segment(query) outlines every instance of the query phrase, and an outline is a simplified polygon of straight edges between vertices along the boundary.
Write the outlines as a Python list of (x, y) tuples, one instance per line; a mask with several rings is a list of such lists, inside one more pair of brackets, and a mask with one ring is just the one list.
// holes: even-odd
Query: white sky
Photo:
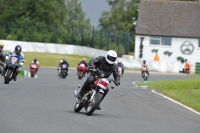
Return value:
[(85, 17), (90, 19), (90, 24), (93, 26), (97, 27), (99, 23), (99, 19), (100, 17), (102, 12), (104, 11), (108, 11), (110, 7), (109, 6), (107, 2), (105, 1), (107, 0), (80, 0), (80, 1), (82, 4), (83, 11), (84, 11), (86, 15), (87, 16)]

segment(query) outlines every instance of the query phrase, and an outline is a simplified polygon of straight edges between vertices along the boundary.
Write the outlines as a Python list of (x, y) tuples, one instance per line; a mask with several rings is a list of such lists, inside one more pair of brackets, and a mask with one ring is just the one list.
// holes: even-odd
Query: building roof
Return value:
[(193, 2), (173, 1), (142, 1), (140, 5), (139, 11), (138, 22), (137, 20), (136, 34), (143, 35), (151, 35), (166, 36), (183, 37), (200, 38), (200, 2)]

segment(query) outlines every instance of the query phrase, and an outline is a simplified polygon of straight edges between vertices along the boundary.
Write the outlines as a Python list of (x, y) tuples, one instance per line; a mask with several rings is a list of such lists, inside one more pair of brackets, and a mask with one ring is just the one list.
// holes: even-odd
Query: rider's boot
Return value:
[(18, 73), (17, 71), (13, 78), (15, 82), (17, 80), (17, 76), (20, 71)]
[(100, 103), (97, 107), (98, 110), (101, 110)]

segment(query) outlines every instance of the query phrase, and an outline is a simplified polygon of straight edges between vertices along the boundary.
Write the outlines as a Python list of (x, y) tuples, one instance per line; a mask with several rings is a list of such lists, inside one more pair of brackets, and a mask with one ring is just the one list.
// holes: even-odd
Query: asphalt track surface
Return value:
[[(77, 89), (77, 85), (84, 83), (86, 77), (82, 80), (78, 80), (75, 70), (70, 70), (69, 76), (65, 79), (60, 79), (57, 75), (56, 68), (40, 68), (38, 77), (37, 79), (29, 78), (18, 78), (16, 82), (12, 81), (7, 85), (3, 85), (3, 77), (0, 77), (0, 133), (80, 133), (156, 133), (200, 133), (200, 116), (179, 105), (176, 104), (152, 92), (148, 89), (133, 88), (132, 81), (142, 81), (139, 73), (125, 73), (124, 77), (121, 80), (121, 86), (115, 88), (114, 90), (110, 89), (109, 93), (101, 104), (102, 110), (93, 112), (95, 113), (91, 116), (86, 116), (83, 108), (80, 113), (76, 113), (73, 111), (75, 103), (73, 92), (74, 89)], [(180, 75), (151, 74), (150, 80), (160, 80), (190, 78), (190, 76)]]

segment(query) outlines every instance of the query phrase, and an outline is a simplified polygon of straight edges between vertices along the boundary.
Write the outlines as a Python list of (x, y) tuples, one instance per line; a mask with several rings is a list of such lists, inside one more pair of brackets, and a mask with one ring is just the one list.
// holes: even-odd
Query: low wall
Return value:
[[(17, 45), (21, 45), (24, 52), (32, 52), (49, 53), (66, 54), (70, 54), (81, 55), (91, 57), (105, 56), (107, 51), (103, 50), (96, 49), (88, 47), (82, 46), (70, 45), (47, 43), (30, 42), (16, 41), (4, 40), (0, 40), (1, 41), (5, 44), (4, 49), (5, 50), (14, 50), (15, 46)], [(179, 62), (170, 62), (170, 60), (166, 60), (166, 61), (157, 62), (151, 61), (147, 61), (147, 63), (149, 66), (150, 70), (153, 70), (163, 72), (173, 72), (178, 73), (184, 66), (185, 65)], [(142, 60), (138, 59), (120, 58), (118, 58), (120, 61), (121, 59), (126, 68), (135, 69), (139, 69), (141, 68)]]
[(83, 46), (79, 46), (67, 44), (68, 45), (60, 44), (46, 43), (30, 42), (16, 41), (4, 40), (0, 40), (1, 41), (3, 42), (5, 46), (4, 45), (4, 50), (14, 50), (15, 46), (17, 45), (21, 45), (24, 52), (33, 52), (50, 53), (67, 54), (71, 54), (82, 55), (90, 57), (96, 57), (102, 55), (106, 55), (106, 52), (108, 51), (96, 49), (88, 47)]

